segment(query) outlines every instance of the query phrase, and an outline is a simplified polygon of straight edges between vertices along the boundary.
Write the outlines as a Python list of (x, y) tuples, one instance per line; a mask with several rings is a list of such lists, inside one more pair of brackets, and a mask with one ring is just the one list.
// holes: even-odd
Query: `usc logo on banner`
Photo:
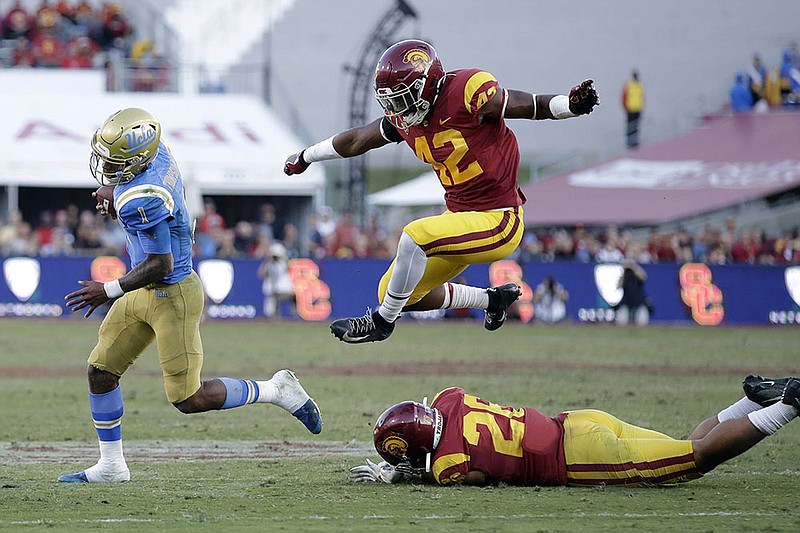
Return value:
[(690, 308), (694, 321), (701, 325), (718, 325), (724, 317), (723, 298), (722, 290), (712, 284), (712, 273), (706, 264), (688, 263), (681, 267), (679, 274), (682, 301)]
[(509, 260), (503, 260), (492, 263), (489, 268), (489, 273), (490, 285), (494, 287), (502, 285), (506, 283), (513, 282), (519, 284), (522, 290), (522, 294), (517, 302), (520, 320), (525, 323), (530, 322), (534, 315), (533, 292), (528, 284), (522, 281), (522, 268), (516, 262)]
[(303, 258), (290, 260), (288, 265), (289, 273), (294, 285), (294, 291), (298, 316), (304, 320), (311, 321), (321, 321), (326, 319), (331, 315), (330, 290), (327, 284), (319, 279), (319, 268), (312, 260)]

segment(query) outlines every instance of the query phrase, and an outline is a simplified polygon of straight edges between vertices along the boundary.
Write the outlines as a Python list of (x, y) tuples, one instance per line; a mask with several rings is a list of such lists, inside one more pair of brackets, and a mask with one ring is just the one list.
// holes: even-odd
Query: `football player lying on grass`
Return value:
[(409, 401), (394, 405), (381, 414), (374, 427), (374, 444), (383, 461), (377, 464), (367, 459), (366, 464), (351, 468), (352, 481), (393, 483), (418, 480), (441, 484), (483, 485), (501, 482), (515, 485), (542, 486), (586, 486), (607, 485), (648, 486), (674, 484), (699, 478), (722, 463), (743, 453), (797, 417), (800, 412), (800, 378), (771, 379), (750, 375), (743, 381), (744, 397), (698, 425), (686, 440), (676, 440), (664, 434), (624, 422), (605, 412), (589, 409), (565, 411), (552, 418), (529, 407), (517, 409), (488, 402), (457, 388), (442, 390), (430, 405)]

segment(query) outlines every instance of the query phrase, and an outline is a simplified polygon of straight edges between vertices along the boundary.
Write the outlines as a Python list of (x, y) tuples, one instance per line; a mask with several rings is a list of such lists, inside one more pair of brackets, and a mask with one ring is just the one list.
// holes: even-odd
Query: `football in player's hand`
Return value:
[(93, 197), (97, 200), (96, 210), (101, 214), (105, 216), (107, 215), (112, 217), (112, 219), (117, 219), (117, 214), (114, 205), (114, 186), (101, 186), (93, 193)]

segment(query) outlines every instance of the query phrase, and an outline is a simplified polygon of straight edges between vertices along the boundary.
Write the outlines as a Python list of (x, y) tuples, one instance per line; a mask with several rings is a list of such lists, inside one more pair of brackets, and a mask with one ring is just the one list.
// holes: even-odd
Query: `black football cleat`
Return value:
[(332, 334), (342, 341), (353, 344), (380, 341), (384, 340), (392, 334), (395, 324), (386, 321), (378, 312), (372, 313), (371, 309), (367, 308), (366, 314), (362, 317), (341, 319), (331, 323), (330, 328)]
[(749, 375), (743, 381), (743, 389), (747, 398), (763, 407), (766, 407), (774, 404), (781, 400), (784, 390), (789, 382), (794, 378), (790, 377), (778, 378), (766, 378), (759, 375)]
[(485, 317), (484, 326), (486, 330), (493, 331), (499, 329), (506, 322), (508, 308), (521, 296), (521, 287), (515, 283), (508, 283), (501, 286), (487, 289), (489, 297), (489, 304), (488, 308), (485, 312)]
[(795, 378), (791, 378), (785, 388), (781, 399), (782, 403), (789, 405), (799, 410), (800, 410), (800, 379)]

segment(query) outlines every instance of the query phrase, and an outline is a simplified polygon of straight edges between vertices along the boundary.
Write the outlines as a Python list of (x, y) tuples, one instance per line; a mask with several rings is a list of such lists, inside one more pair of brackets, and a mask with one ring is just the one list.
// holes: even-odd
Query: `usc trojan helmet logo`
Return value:
[(408, 449), (408, 443), (402, 438), (395, 436), (387, 437), (383, 442), (383, 449), (394, 457), (402, 458), (406, 456)]
[(411, 64), (414, 70), (418, 72), (425, 72), (431, 62), (431, 57), (427, 52), (419, 48), (414, 48), (407, 51), (403, 57), (403, 63)]

